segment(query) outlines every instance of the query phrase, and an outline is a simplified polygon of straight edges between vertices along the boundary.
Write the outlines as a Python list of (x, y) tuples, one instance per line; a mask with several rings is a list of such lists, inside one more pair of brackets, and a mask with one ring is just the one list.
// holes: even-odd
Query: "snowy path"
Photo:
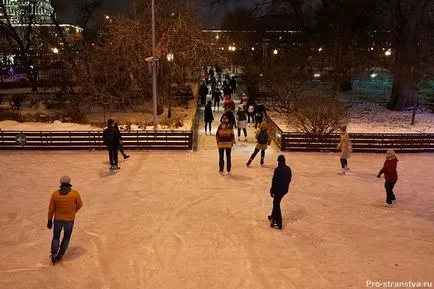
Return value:
[[(284, 225), (283, 231), (270, 229), (266, 218), (272, 206), (268, 191), (278, 151), (267, 150), (266, 167), (260, 168), (256, 162), (248, 170), (244, 164), (254, 144), (239, 143), (233, 154), (233, 176), (217, 175), (217, 153), (213, 136), (204, 136), (206, 147), (197, 152), (131, 152), (131, 159), (120, 163), (122, 170), (112, 175), (107, 173), (107, 155), (103, 152), (2, 152), (0, 175), (0, 288), (14, 289), (29, 288), (146, 288), (316, 288), (365, 288), (366, 280), (433, 281), (434, 208), (433, 154), (401, 155), (399, 165), (400, 180), (395, 188), (399, 203), (391, 209), (381, 207), (384, 201), (383, 180), (374, 178), (383, 161), (383, 156), (378, 154), (354, 154), (349, 161), (353, 172), (346, 177), (338, 176), (338, 155), (333, 153), (284, 153), (295, 174), (290, 192), (282, 202)], [(63, 262), (52, 268), (49, 261), (50, 231), (45, 228), (49, 197), (62, 174), (70, 174), (74, 185), (82, 194), (84, 207), (78, 214), (71, 243)]]

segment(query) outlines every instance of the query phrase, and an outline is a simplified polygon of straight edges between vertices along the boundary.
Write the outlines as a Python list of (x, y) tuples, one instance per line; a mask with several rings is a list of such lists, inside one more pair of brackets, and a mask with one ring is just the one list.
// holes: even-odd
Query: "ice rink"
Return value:
[[(294, 172), (289, 194), (282, 200), (283, 231), (269, 228), (267, 218), (272, 206), (269, 190), (278, 152), (272, 148), (267, 151), (265, 167), (259, 167), (259, 158), (247, 169), (245, 164), (254, 146), (253, 142), (237, 144), (233, 151), (233, 171), (231, 176), (218, 174), (214, 136), (200, 136), (201, 149), (197, 152), (129, 152), (132, 158), (120, 162), (121, 170), (113, 174), (109, 173), (107, 152), (1, 152), (0, 187), (0, 289), (46, 288), (109, 289), (167, 289), (195, 288), (199, 289), (260, 288), (311, 289), (366, 288), (366, 281), (434, 281), (434, 154), (398, 154), (399, 181), (394, 189), (399, 202), (391, 208), (385, 208), (384, 180), (375, 178), (384, 161), (384, 154), (353, 154), (349, 161), (351, 172), (346, 176), (339, 175), (339, 153), (283, 153)], [(84, 205), (77, 215), (70, 245), (62, 262), (53, 267), (49, 259), (52, 231), (46, 228), (48, 204), (51, 193), (58, 188), (59, 177), (64, 174), (71, 175), (73, 187), (81, 193)]]

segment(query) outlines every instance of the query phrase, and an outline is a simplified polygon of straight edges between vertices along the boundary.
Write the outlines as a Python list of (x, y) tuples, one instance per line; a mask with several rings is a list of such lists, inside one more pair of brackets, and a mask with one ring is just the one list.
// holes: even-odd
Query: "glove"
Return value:
[(52, 229), (53, 224), (52, 220), (48, 220), (47, 224), (47, 228), (49, 229)]

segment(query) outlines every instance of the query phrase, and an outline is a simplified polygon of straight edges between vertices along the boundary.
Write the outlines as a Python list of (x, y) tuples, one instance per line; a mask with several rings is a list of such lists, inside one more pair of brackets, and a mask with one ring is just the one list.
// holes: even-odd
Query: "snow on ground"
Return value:
[[(273, 171), (279, 151), (274, 147), (267, 149), (264, 168), (259, 166), (259, 155), (248, 169), (245, 164), (254, 148), (253, 128), (249, 128), (249, 142), (237, 142), (233, 150), (232, 176), (218, 174), (218, 155), (214, 136), (204, 135), (202, 123), (198, 142), (198, 152), (144, 152), (128, 151), (132, 158), (120, 162), (121, 171), (109, 174), (107, 152), (3, 152), (0, 171), (0, 288), (77, 288), (84, 289), (165, 288), (232, 289), (279, 288), (289, 289), (310, 288), (332, 289), (366, 288), (366, 281), (433, 281), (432, 264), (434, 257), (434, 207), (433, 154), (399, 154), (399, 178), (395, 191), (398, 201), (391, 209), (383, 207), (385, 196), (382, 180), (375, 178), (384, 160), (384, 154), (353, 154), (349, 161), (351, 172), (346, 176), (339, 175), (339, 153), (283, 153), (294, 172), (289, 194), (282, 201), (283, 231), (269, 228), (267, 218), (272, 206), (269, 190)], [(78, 213), (69, 248), (61, 263), (53, 267), (49, 258), (52, 232), (45, 227), (50, 194), (58, 187), (58, 178), (64, 174), (70, 175), (75, 188), (81, 192), (84, 206)], [(213, 135), (222, 111), (214, 113)]]
[[(399, 202), (391, 208), (382, 207), (385, 197), (383, 181), (375, 177), (385, 157), (378, 154), (354, 154), (349, 161), (352, 172), (347, 176), (337, 175), (339, 164), (338, 153), (284, 153), (294, 174), (289, 194), (282, 201), (283, 231), (269, 228), (267, 218), (272, 206), (269, 190), (273, 170), (279, 153), (272, 148), (267, 151), (265, 167), (259, 167), (259, 159), (255, 160), (251, 168), (246, 168), (245, 163), (253, 149), (253, 143), (237, 143), (233, 153), (233, 176), (218, 176), (217, 153), (213, 136), (201, 136), (207, 148), (196, 152), (129, 152), (132, 158), (120, 162), (121, 170), (113, 175), (108, 172), (106, 152), (3, 152), (0, 173), (0, 288), (103, 288), (107, 289), (140, 288), (250, 288), (331, 288), (365, 288), (366, 280), (395, 281), (434, 281), (432, 271), (434, 232), (434, 184), (432, 180), (433, 156), (429, 154), (399, 154), (399, 180), (395, 190)], [(62, 263), (52, 267), (49, 257), (52, 232), (45, 227), (49, 199), (52, 191), (57, 189), (59, 176), (69, 173), (75, 188), (81, 192), (85, 206), (78, 212), (70, 245)]]
[[(416, 120), (415, 125), (410, 125), (412, 116), (412, 110), (402, 111), (391, 111), (377, 104), (364, 101), (353, 101), (348, 98), (346, 100), (349, 107), (349, 118), (348, 131), (356, 133), (434, 133), (434, 113), (419, 110), (416, 115)], [(284, 131), (288, 132), (295, 131), (294, 126), (286, 121), (285, 117), (276, 113), (271, 113), (273, 121)]]

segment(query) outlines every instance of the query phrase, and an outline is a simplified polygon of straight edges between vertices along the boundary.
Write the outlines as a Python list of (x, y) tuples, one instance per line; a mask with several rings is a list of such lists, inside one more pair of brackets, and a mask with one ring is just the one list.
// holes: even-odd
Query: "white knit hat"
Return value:
[(393, 159), (396, 155), (394, 150), (392, 149), (388, 149), (390, 150), (387, 150), (386, 154), (386, 158), (389, 159)]
[(71, 182), (71, 178), (68, 176), (65, 175), (61, 177), (60, 180), (60, 184), (70, 184)]

